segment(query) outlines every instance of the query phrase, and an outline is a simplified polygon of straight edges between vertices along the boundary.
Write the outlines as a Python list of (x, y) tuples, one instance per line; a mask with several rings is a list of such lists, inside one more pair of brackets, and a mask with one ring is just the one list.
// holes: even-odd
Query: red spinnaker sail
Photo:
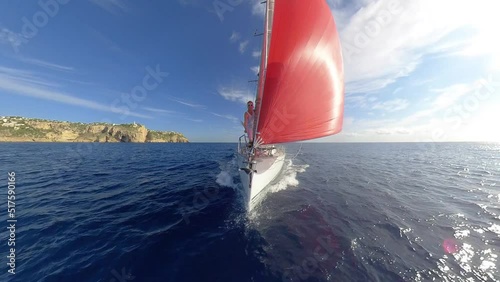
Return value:
[(261, 144), (271, 144), (313, 139), (338, 133), (342, 129), (344, 106), (344, 79), (341, 49), (338, 33), (332, 14), (325, 0), (269, 0), (266, 21), (260, 77), (256, 103), (257, 121), (257, 142)]

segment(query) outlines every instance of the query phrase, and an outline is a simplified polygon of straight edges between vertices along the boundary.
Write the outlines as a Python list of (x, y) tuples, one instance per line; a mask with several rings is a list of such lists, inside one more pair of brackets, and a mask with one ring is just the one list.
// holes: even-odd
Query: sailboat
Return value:
[(256, 207), (261, 201), (271, 183), (277, 179), (284, 167), (286, 152), (280, 144), (314, 139), (339, 133), (342, 129), (344, 110), (344, 76), (341, 47), (335, 22), (326, 0), (267, 0), (259, 78), (255, 103), (253, 143), (244, 134), (239, 138), (238, 149), (238, 158), (239, 172), (244, 191), (246, 208), (249, 212)]

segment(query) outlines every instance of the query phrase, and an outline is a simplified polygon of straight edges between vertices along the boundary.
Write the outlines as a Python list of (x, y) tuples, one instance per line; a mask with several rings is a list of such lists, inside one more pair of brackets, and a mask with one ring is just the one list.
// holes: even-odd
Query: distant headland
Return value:
[(147, 142), (164, 143), (189, 143), (188, 139), (181, 133), (166, 131), (156, 131), (147, 129), (144, 125), (134, 123), (128, 124), (92, 123), (88, 124), (77, 122), (58, 121), (12, 116), (2, 116), (0, 119), (0, 142), (126, 142), (143, 143)]

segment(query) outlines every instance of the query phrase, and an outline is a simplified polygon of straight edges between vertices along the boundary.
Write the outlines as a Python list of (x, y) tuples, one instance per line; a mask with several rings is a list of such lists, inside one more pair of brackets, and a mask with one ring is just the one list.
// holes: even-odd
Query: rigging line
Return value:
[(292, 160), (296, 159), (299, 154), (301, 151), (303, 143), (300, 143), (300, 146), (298, 151), (297, 152), (291, 159)]

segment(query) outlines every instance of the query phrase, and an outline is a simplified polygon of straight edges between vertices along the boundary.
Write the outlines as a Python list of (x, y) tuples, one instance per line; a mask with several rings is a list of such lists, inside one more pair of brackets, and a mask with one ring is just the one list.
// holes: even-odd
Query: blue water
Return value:
[[(245, 214), (235, 158), (235, 144), (4, 144), (0, 145), (0, 172), (3, 178), (0, 223), (1, 281), (306, 281), (500, 281), (500, 144), (470, 143), (416, 144), (293, 144), (288, 146), (288, 159), (281, 180), (272, 186), (259, 207), (249, 215)], [(7, 239), (10, 235), (7, 220), (7, 174), (15, 171), (16, 192), (15, 275), (9, 274)]]

